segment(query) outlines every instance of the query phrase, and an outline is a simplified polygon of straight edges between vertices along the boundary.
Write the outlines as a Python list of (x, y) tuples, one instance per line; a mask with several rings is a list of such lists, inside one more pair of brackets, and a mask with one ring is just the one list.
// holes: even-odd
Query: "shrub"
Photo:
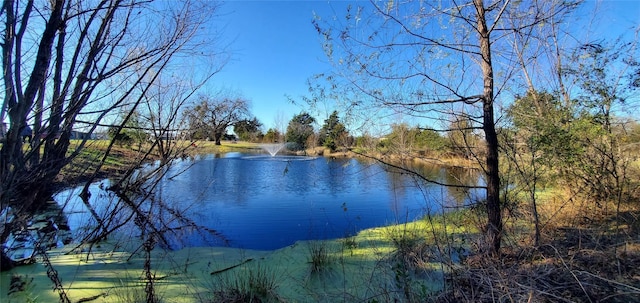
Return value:
[(275, 272), (271, 272), (265, 267), (258, 266), (258, 267), (246, 269), (245, 271), (235, 271), (227, 275), (221, 277), (213, 286), (213, 298), (209, 302), (277, 302), (281, 301), (277, 293), (278, 285)]
[(326, 242), (322, 241), (311, 241), (309, 244), (310, 262), (309, 260), (310, 265), (311, 273), (317, 273), (322, 272), (327, 270), (333, 262), (333, 256), (330, 255), (329, 248)]

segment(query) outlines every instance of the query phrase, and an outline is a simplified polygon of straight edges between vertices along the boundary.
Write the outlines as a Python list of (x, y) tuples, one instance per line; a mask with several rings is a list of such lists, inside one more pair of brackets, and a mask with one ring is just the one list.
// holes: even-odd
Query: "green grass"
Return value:
[(258, 143), (254, 143), (242, 141), (233, 142), (231, 141), (222, 141), (220, 145), (215, 145), (215, 142), (211, 141), (197, 141), (194, 148), (189, 153), (196, 154), (203, 154), (220, 153), (236, 151), (257, 150), (261, 149)]
[(308, 243), (310, 258), (309, 262), (310, 268), (311, 273), (319, 273), (327, 271), (334, 262), (334, 258), (331, 253), (329, 245), (323, 241), (310, 241)]
[(213, 286), (211, 290), (211, 297), (207, 298), (200, 298), (204, 302), (279, 302), (280, 300), (277, 292), (279, 285), (276, 272), (265, 267), (259, 265), (255, 267), (244, 267), (237, 271), (224, 275), (213, 282)]

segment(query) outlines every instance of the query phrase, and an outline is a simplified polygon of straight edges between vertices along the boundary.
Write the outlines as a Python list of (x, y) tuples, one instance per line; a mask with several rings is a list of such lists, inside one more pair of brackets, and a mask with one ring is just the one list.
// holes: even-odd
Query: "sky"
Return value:
[[(300, 101), (302, 96), (308, 94), (307, 80), (315, 74), (330, 72), (331, 68), (321, 47), (321, 39), (312, 24), (314, 13), (325, 18), (335, 15), (342, 16), (349, 1), (312, 0), (310, 1), (228, 1), (223, 4), (217, 21), (224, 26), (222, 30), (223, 40), (229, 43), (232, 58), (212, 80), (214, 86), (234, 90), (251, 101), (251, 112), (264, 126), (265, 131), (271, 127), (284, 127), (293, 116), (307, 110), (301, 105), (292, 104), (286, 96)], [(599, 1), (587, 0), (585, 9), (598, 4), (606, 14), (593, 19), (597, 34), (614, 38), (621, 28), (625, 29), (640, 24), (640, 0), (611, 0)], [(316, 117), (320, 124), (327, 117)]]
[(287, 96), (297, 100), (308, 92), (307, 79), (316, 74), (329, 71), (330, 67), (321, 47), (321, 40), (312, 24), (314, 11), (324, 15), (331, 15), (331, 7), (337, 5), (326, 1), (228, 1), (221, 7), (224, 39), (230, 42), (232, 58), (212, 80), (214, 85), (237, 91), (251, 101), (251, 111), (264, 126), (265, 131), (271, 127), (281, 127), (282, 122), (286, 125), (293, 116), (306, 110), (302, 107), (291, 103)]

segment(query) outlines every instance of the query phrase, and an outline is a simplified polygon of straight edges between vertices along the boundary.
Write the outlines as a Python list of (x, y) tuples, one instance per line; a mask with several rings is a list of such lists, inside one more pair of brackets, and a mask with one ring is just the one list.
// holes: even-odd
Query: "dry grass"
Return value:
[(557, 192), (542, 196), (539, 210), (542, 220), (542, 238), (540, 247), (533, 247), (531, 239), (532, 227), (522, 228), (522, 222), (531, 222), (529, 215), (525, 210), (517, 220), (508, 220), (506, 245), (500, 258), (493, 258), (482, 255), (469, 255), (449, 276), (448, 289), (436, 298), (440, 302), (640, 302), (640, 257), (640, 205), (636, 203), (598, 205), (592, 202), (570, 197), (566, 193)]

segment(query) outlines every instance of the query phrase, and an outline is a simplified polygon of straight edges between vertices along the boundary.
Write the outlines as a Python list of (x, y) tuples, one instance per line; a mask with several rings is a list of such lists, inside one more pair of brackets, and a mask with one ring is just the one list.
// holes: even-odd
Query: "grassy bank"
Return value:
[[(135, 144), (127, 146), (115, 144), (112, 148), (103, 165), (97, 174), (96, 179), (107, 178), (116, 178), (125, 173), (128, 169), (135, 168), (141, 163), (154, 161), (160, 158), (156, 151), (152, 150), (148, 153), (150, 146), (146, 143), (139, 146)], [(87, 179), (96, 169), (98, 164), (102, 159), (109, 144), (109, 140), (90, 140), (73, 161), (63, 169), (58, 177), (59, 186), (67, 186), (77, 184)], [(235, 151), (240, 151), (255, 150), (260, 148), (256, 143), (240, 142), (234, 143), (225, 141), (222, 145), (215, 145), (215, 143), (207, 141), (197, 142), (193, 144), (186, 142), (178, 142), (177, 145), (184, 148), (184, 156), (193, 156), (201, 154), (211, 154)], [(72, 140), (70, 150), (73, 150), (80, 141)]]

